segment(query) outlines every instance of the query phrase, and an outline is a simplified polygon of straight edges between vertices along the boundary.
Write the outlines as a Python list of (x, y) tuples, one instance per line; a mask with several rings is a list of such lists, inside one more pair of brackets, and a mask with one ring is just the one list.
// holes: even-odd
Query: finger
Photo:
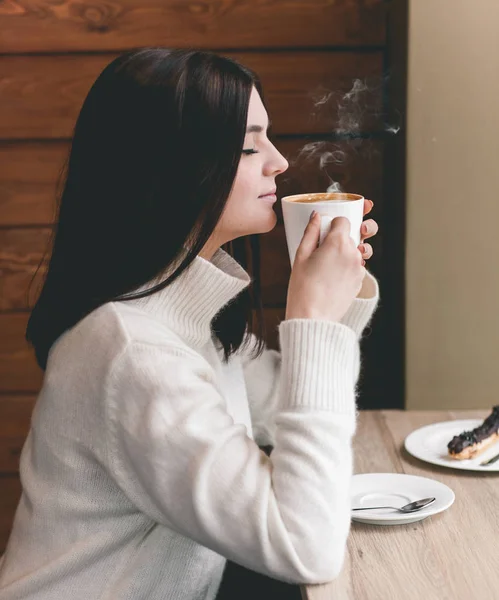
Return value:
[(363, 243), (358, 246), (358, 248), (364, 260), (367, 260), (373, 256), (373, 250), (372, 246), (368, 243)]
[(363, 214), (364, 216), (368, 214), (372, 209), (374, 204), (371, 200), (365, 199), (364, 198), (364, 203)]
[(367, 219), (369, 220), (364, 221), (361, 227), (361, 241), (363, 241), (376, 235), (379, 229), (377, 222), (372, 219)]
[(295, 260), (303, 260), (309, 257), (313, 251), (317, 248), (320, 237), (320, 226), (321, 222), (320, 217), (314, 210), (304, 232), (303, 237), (297, 250)]
[(349, 237), (351, 230), (351, 224), (349, 220), (345, 217), (337, 217), (332, 220), (331, 224), (331, 228), (327, 236), (335, 236), (341, 234), (345, 234)]

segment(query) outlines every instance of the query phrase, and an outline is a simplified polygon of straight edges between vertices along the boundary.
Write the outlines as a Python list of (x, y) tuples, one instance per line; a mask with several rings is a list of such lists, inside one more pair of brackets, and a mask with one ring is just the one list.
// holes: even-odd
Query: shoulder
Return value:
[(108, 313), (105, 317), (111, 319), (119, 330), (121, 335), (128, 344), (142, 344), (164, 346), (178, 346), (188, 349), (187, 345), (178, 334), (165, 323), (159, 320), (152, 315), (128, 302), (113, 302), (101, 307), (107, 309)]
[[(190, 396), (207, 384), (212, 386), (217, 384), (217, 374), (203, 354), (189, 345), (173, 330), (165, 323), (138, 308), (126, 303), (109, 305), (108, 310), (112, 311), (120, 330), (117, 336), (121, 338), (120, 346), (115, 349), (115, 355), (110, 365), (106, 380), (108, 389), (120, 390), (118, 396), (122, 397), (131, 395), (137, 398), (150, 397), (173, 398)], [(122, 401), (118, 399), (115, 405), (120, 405)]]
[(193, 356), (197, 354), (172, 330), (166, 325), (138, 308), (122, 303), (111, 302), (103, 305), (90, 313), (58, 339), (51, 350), (47, 370), (71, 373), (74, 369), (87, 374), (103, 375), (124, 354), (133, 355), (140, 348), (147, 348), (149, 355), (154, 354), (189, 355)]

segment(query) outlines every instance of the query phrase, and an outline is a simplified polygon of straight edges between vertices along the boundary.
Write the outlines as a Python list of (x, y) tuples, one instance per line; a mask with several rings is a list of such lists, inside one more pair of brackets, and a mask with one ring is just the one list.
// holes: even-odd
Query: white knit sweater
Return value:
[[(56, 341), (51, 350), (42, 388), (34, 410), (30, 431), (22, 453), (20, 469), (23, 489), (8, 546), (0, 564), (0, 600), (209, 600), (215, 597), (227, 558), (249, 568), (291, 583), (315, 583), (333, 579), (341, 570), (350, 522), (351, 441), (356, 421), (355, 388), (359, 367), (359, 337), (374, 311), (378, 295), (376, 282), (369, 276), (374, 295), (371, 299), (356, 299), (342, 323), (300, 319), (285, 321), (279, 327), (281, 354), (268, 350), (258, 359), (249, 359), (249, 349), (240, 352), (225, 365), (210, 329), (215, 314), (249, 284), (248, 274), (228, 255), (220, 249), (210, 262), (199, 257), (176, 282), (150, 298), (107, 304), (94, 311)], [(268, 458), (255, 441), (276, 446)]]

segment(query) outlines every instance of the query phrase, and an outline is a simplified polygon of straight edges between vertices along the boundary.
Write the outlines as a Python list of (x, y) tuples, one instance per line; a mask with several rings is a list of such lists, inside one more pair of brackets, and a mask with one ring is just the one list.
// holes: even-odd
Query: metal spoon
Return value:
[(435, 498), (427, 498), (415, 501), (401, 507), (383, 506), (372, 507), (352, 508), (353, 511), (374, 509), (389, 508), (405, 513), (411, 513), (419, 510), (427, 506), (435, 501)]

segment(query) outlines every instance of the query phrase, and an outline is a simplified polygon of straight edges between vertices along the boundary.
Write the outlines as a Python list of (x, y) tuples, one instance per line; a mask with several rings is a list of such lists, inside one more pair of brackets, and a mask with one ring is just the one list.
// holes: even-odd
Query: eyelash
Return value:
[(243, 154), (250, 155), (258, 153), (258, 151), (253, 149), (243, 149), (242, 152)]

